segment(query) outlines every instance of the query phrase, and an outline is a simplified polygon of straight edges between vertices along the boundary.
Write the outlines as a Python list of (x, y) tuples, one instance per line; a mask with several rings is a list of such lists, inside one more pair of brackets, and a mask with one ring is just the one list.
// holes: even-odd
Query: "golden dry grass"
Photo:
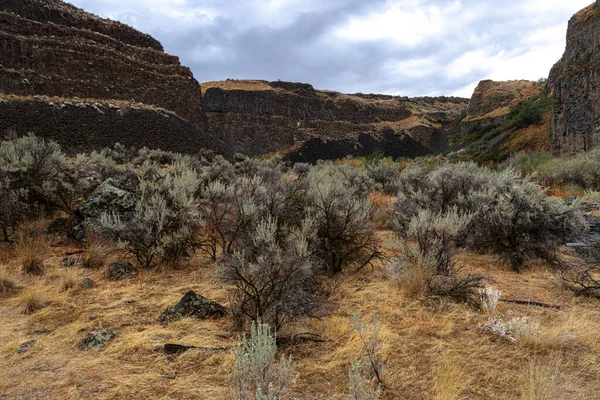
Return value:
[[(520, 275), (496, 266), (495, 258), (463, 252), (456, 257), (464, 270), (494, 277), (493, 286), (501, 290), (505, 299), (535, 300), (560, 305), (560, 310), (504, 303), (498, 304), (501, 315), (530, 316), (541, 328), (515, 344), (482, 332), (480, 325), (485, 321), (485, 315), (465, 306), (442, 302), (432, 306), (410, 296), (387, 279), (380, 265), (372, 272), (324, 280), (332, 293), (320, 318), (301, 321), (287, 328), (290, 333), (311, 332), (319, 334), (328, 341), (321, 343), (304, 343), (283, 347), (282, 351), (294, 357), (297, 374), (290, 397), (294, 399), (317, 399), (344, 398), (348, 387), (347, 371), (360, 352), (361, 345), (350, 318), (360, 312), (367, 323), (373, 311), (381, 324), (382, 352), (389, 362), (384, 377), (385, 384), (384, 399), (542, 399), (549, 392), (552, 399), (594, 399), (600, 390), (598, 355), (600, 351), (600, 303), (596, 300), (575, 297), (558, 284), (552, 271), (540, 263)], [(98, 283), (94, 289), (59, 292), (66, 272), (58, 265), (65, 248), (53, 248), (45, 261), (49, 269), (43, 277), (25, 275), (22, 279), (27, 288), (52, 298), (46, 307), (30, 315), (22, 314), (18, 298), (0, 299), (0, 395), (12, 399), (220, 399), (231, 398), (229, 370), (232, 364), (232, 352), (189, 351), (180, 356), (167, 356), (160, 350), (166, 342), (214, 348), (234, 346), (239, 334), (228, 319), (202, 321), (188, 318), (163, 326), (156, 319), (167, 306), (175, 304), (187, 290), (191, 290), (227, 305), (227, 290), (213, 279), (213, 267), (202, 260), (196, 260), (180, 271), (148, 271), (142, 281), (108, 282), (99, 270), (73, 269), (73, 279), (91, 278)], [(117, 335), (105, 349), (86, 351), (78, 349), (78, 343), (90, 333), (99, 330), (111, 330)], [(36, 338), (36, 345), (23, 355), (15, 354), (19, 344)], [(5, 267), (9, 271), (19, 269), (15, 259)]]
[(265, 91), (276, 90), (264, 81), (254, 80), (227, 80), (225, 81), (211, 81), (200, 83), (202, 91), (204, 95), (209, 88), (219, 88), (223, 90), (237, 90), (260, 91)]

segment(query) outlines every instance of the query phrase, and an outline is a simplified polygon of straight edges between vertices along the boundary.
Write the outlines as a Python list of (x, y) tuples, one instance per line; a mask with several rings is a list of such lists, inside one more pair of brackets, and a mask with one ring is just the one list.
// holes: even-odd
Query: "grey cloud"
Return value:
[[(506, 0), (501, 6), (494, 0), (463, 0), (456, 15), (461, 16), (463, 9), (475, 13), (466, 26), (461, 19), (444, 21), (451, 28), (441, 37), (432, 37), (417, 46), (403, 46), (392, 39), (364, 41), (342, 40), (333, 34), (334, 29), (341, 26), (354, 16), (364, 16), (383, 9), (387, 4), (399, 2), (382, 0), (368, 1), (361, 0), (303, 1), (300, 12), (295, 13), (293, 8), (281, 10), (282, 18), (290, 22), (286, 24), (266, 20), (261, 10), (265, 0), (228, 1), (206, 0), (186, 1), (179, 9), (207, 8), (219, 15), (213, 19), (201, 18), (191, 23), (164, 16), (134, 2), (123, 5), (105, 0), (73, 0), (76, 5), (103, 16), (115, 16), (160, 40), (168, 52), (179, 56), (183, 64), (190, 67), (199, 81), (241, 78), (274, 80), (278, 79), (307, 82), (319, 88), (351, 92), (401, 93), (406, 95), (449, 94), (476, 84), (478, 80), (488, 78), (491, 71), (490, 65), (472, 66), (469, 73), (458, 77), (449, 77), (447, 67), (468, 51), (481, 50), (490, 55), (500, 54), (513, 55), (524, 54), (530, 50), (524, 39), (549, 25), (565, 23), (569, 16), (556, 13), (541, 14), (533, 18), (518, 11), (523, 0)], [(391, 73), (387, 67), (390, 63), (431, 58), (434, 65), (426, 75), (416, 77), (401, 70)], [(425, 0), (418, 3), (418, 7), (452, 3), (440, 0)], [(557, 59), (563, 50), (557, 47)]]

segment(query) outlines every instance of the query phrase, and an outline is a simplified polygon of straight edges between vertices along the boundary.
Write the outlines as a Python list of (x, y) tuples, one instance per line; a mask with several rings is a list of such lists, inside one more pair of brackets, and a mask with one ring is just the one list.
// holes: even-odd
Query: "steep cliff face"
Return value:
[[(138, 108), (148, 115), (158, 108), (166, 109), (165, 116), (173, 112), (180, 122), (190, 124), (186, 131), (198, 139), (196, 149), (201, 145), (200, 132), (202, 128), (201, 89), (189, 69), (180, 65), (178, 58), (164, 53), (158, 41), (123, 24), (99, 18), (59, 0), (0, 0), (0, 96), (4, 100), (2, 108), (9, 109), (8, 103), (16, 98), (21, 106), (25, 99), (38, 95), (37, 104), (48, 96), (61, 98), (70, 103), (108, 104), (118, 100), (144, 104)], [(70, 143), (64, 139), (68, 133), (43, 129), (45, 113), (29, 113), (34, 121), (10, 117), (0, 118), (0, 133), (12, 129), (22, 134), (26, 130), (56, 138), (69, 149)], [(100, 132), (115, 129), (113, 136), (130, 131), (131, 126), (117, 123), (119, 119), (109, 118), (111, 113), (104, 113), (98, 120), (99, 126), (85, 126), (89, 131), (88, 149), (97, 148)], [(147, 125), (144, 134), (134, 127), (133, 132), (141, 135), (129, 140), (138, 142), (141, 147), (147, 141), (157, 143), (160, 147), (161, 139), (169, 135), (168, 123), (155, 126)], [(66, 114), (73, 111), (69, 106), (60, 110)], [(70, 130), (84, 130), (74, 123)]]
[[(384, 95), (347, 95), (336, 92), (315, 90), (311, 85), (285, 82), (243, 81), (208, 82), (201, 84), (204, 90), (203, 105), (207, 123), (207, 136), (227, 153), (239, 152), (254, 155), (277, 152), (283, 154), (294, 153), (294, 160), (304, 159), (313, 161), (315, 152), (319, 154), (318, 158), (335, 158), (349, 154), (362, 155), (371, 151), (379, 151), (385, 154), (410, 156), (445, 149), (448, 131), (466, 108), (468, 100), (448, 97), (411, 99)], [(404, 141), (403, 137), (413, 139)]]
[(552, 143), (554, 154), (568, 154), (587, 151), (600, 145), (600, 0), (573, 15), (569, 23), (567, 37), (566, 50), (561, 60), (552, 68), (548, 81), (548, 89), (551, 93), (553, 100), (552, 123)]

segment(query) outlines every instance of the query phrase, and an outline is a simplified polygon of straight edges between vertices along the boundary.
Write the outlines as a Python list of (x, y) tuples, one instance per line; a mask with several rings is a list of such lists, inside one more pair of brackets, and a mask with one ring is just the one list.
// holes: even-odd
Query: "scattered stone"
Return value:
[(109, 280), (116, 281), (130, 279), (136, 276), (138, 272), (136, 268), (129, 262), (112, 262), (107, 269), (107, 277)]
[(81, 240), (85, 238), (85, 233), (88, 228), (97, 228), (97, 223), (103, 213), (113, 213), (120, 216), (122, 220), (127, 221), (135, 209), (135, 199), (133, 194), (118, 187), (118, 183), (113, 179), (107, 179), (88, 197), (84, 203), (77, 207), (74, 211), (75, 217), (71, 231), (72, 237), (77, 240)]
[(30, 340), (26, 342), (21, 344), (18, 348), (17, 350), (17, 354), (23, 354), (29, 350), (36, 342), (36, 340)]
[(84, 339), (79, 343), (79, 348), (83, 350), (87, 350), (97, 348), (102, 348), (106, 346), (106, 343), (110, 342), (114, 338), (115, 334), (113, 332), (101, 331), (99, 332), (94, 332)]
[(63, 257), (61, 262), (61, 266), (65, 268), (70, 268), (77, 267), (75, 266), (79, 263), (79, 259), (77, 258), (65, 256), (66, 257)]
[(201, 319), (214, 318), (223, 318), (228, 312), (227, 308), (198, 294), (193, 291), (188, 291), (176, 306), (168, 307), (159, 317), (159, 322), (166, 323), (186, 317), (190, 317), (190, 316)]
[(85, 290), (93, 288), (95, 286), (95, 282), (91, 279), (89, 278), (85, 278), (79, 282), (79, 288)]

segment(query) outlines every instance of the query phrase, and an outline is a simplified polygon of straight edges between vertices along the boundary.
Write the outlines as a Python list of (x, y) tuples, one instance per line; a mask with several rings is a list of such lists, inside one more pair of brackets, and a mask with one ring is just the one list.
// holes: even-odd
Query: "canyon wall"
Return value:
[[(178, 58), (164, 53), (158, 41), (123, 24), (100, 18), (59, 0), (0, 0), (0, 96), (4, 101), (1, 107), (5, 110), (13, 109), (7, 104), (14, 100), (19, 102), (14, 109), (22, 109), (25, 101), (37, 96), (31, 110), (20, 117), (3, 113), (0, 117), (0, 134), (10, 130), (22, 134), (30, 132), (59, 140), (69, 149), (69, 141), (63, 139), (72, 131), (83, 131), (84, 127), (77, 125), (81, 110), (66, 106), (58, 111), (66, 115), (73, 113), (73, 127), (57, 126), (55, 132), (48, 128), (45, 112), (36, 112), (42, 108), (48, 111), (52, 107), (40, 108), (38, 103), (49, 97), (59, 97), (65, 103), (111, 104), (118, 100), (136, 104), (148, 115), (162, 108), (162, 115), (175, 114), (177, 122), (173, 129), (179, 131), (182, 123), (189, 124), (184, 131), (196, 137), (200, 145), (203, 126), (201, 89), (190, 70), (180, 64)], [(106, 116), (97, 120), (98, 126), (88, 125), (88, 141), (77, 148), (91, 150), (115, 137), (130, 133), (129, 142), (135, 142), (138, 147), (152, 143), (160, 147), (168, 147), (171, 139), (164, 141), (170, 133), (169, 124), (143, 124), (144, 129), (130, 125), (127, 118), (110, 118)], [(159, 115), (150, 119), (167, 120)]]
[(569, 22), (567, 35), (566, 50), (560, 61), (554, 65), (550, 73), (547, 90), (551, 95), (553, 100), (552, 119), (552, 147), (555, 154), (562, 155), (588, 151), (600, 145), (600, 0), (574, 15)]

